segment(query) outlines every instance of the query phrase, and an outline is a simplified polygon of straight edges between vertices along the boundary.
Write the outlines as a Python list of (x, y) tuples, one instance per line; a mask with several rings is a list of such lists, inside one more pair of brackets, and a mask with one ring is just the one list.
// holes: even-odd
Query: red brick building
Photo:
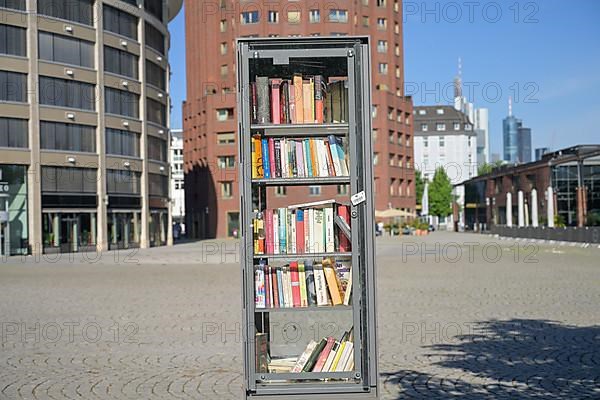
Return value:
[[(238, 148), (237, 137), (235, 47), (235, 39), (239, 37), (361, 35), (370, 35), (372, 50), (372, 86), (375, 193), (376, 209), (383, 210), (391, 207), (411, 211), (415, 210), (415, 192), (413, 156), (412, 100), (404, 96), (404, 73), (402, 11), (402, 0), (349, 0), (301, 2), (275, 1), (186, 0), (187, 101), (183, 104), (184, 155), (187, 231), (192, 238), (230, 237), (239, 225), (239, 207), (238, 172), (236, 167)], [(272, 196), (291, 197), (300, 201), (346, 195), (347, 187), (324, 187), (273, 189)]]

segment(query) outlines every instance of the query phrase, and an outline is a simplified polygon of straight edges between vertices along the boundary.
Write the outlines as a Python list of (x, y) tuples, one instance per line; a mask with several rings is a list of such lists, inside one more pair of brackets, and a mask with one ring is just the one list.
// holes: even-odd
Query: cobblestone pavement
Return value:
[[(151, 398), (238, 399), (242, 397), (242, 361), (239, 328), (240, 321), (239, 268), (236, 262), (236, 241), (195, 243), (136, 252), (106, 253), (95, 264), (85, 264), (80, 255), (53, 260), (13, 258), (0, 262), (0, 319), (1, 325), (0, 376), (0, 399), (56, 399)], [(446, 398), (450, 397), (531, 399), (536, 398), (600, 398), (600, 250), (548, 245), (532, 246), (479, 235), (437, 233), (427, 238), (378, 238), (378, 274), (381, 398)]]

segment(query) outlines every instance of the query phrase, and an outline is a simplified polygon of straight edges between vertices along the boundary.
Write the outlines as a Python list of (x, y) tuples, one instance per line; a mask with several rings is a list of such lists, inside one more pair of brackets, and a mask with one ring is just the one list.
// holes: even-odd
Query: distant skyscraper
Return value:
[(550, 149), (547, 147), (541, 147), (543, 148), (539, 148), (535, 149), (535, 161), (537, 161), (541, 160), (544, 155), (550, 152)]
[(511, 163), (516, 163), (518, 160), (518, 134), (519, 130), (522, 126), (522, 121), (513, 116), (512, 111), (512, 98), (509, 98), (509, 116), (503, 120), (503, 139), (504, 161)]
[(518, 163), (527, 163), (532, 161), (532, 156), (531, 133), (531, 128), (520, 127), (518, 130)]
[(489, 113), (487, 108), (475, 108), (473, 103), (469, 102), (467, 98), (463, 95), (462, 84), (462, 58), (458, 59), (458, 74), (454, 81), (454, 108), (459, 111), (465, 114), (473, 125), (473, 129), (477, 134), (477, 163), (480, 165), (485, 163), (489, 163), (490, 159), (489, 144)]

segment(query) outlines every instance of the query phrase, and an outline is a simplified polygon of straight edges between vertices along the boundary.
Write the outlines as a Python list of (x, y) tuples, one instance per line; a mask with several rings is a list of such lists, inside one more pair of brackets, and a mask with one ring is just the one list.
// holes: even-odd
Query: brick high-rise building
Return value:
[[(375, 191), (376, 209), (383, 210), (391, 207), (413, 211), (415, 206), (413, 151), (412, 100), (404, 96), (404, 69), (401, 0), (350, 0), (302, 2), (274, 1), (186, 0), (187, 101), (183, 105), (184, 147), (187, 231), (192, 238), (207, 238), (232, 236), (239, 226), (239, 198), (237, 162), (236, 67), (235, 39), (239, 37), (359, 35), (370, 35), (372, 48), (372, 84)], [(299, 200), (327, 198), (346, 194), (347, 187), (324, 187), (273, 189), (272, 196), (289, 196)]]

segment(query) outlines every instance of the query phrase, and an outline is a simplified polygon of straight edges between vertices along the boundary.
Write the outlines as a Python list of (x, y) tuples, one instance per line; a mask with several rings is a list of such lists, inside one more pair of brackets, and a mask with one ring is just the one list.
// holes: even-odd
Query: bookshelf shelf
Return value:
[(350, 183), (350, 177), (344, 176), (338, 177), (321, 177), (299, 178), (273, 178), (253, 179), (252, 183), (257, 185), (270, 186), (295, 186), (318, 185), (325, 185), (348, 184)]
[(304, 312), (302, 313), (311, 312), (331, 312), (348, 311), (353, 309), (352, 306), (338, 305), (336, 306), (325, 306), (317, 307), (319, 306), (301, 307), (297, 307), (263, 308), (256, 308), (255, 312), (265, 313), (264, 312), (276, 313), (299, 312)]
[[(378, 399), (378, 354), (376, 345), (373, 189), (369, 38), (365, 37), (305, 38), (238, 38), (237, 53), (239, 130), (241, 259), (243, 289), (245, 398), (276, 400), (308, 398), (347, 399)], [(350, 197), (360, 193), (365, 200), (353, 206)], [(342, 196), (333, 185), (347, 185), (348, 192)], [(277, 196), (270, 187), (290, 187)], [(322, 192), (310, 191), (308, 186), (323, 186)], [(319, 121), (319, 123), (294, 123), (298, 121)]]
[(253, 259), (269, 259), (285, 261), (286, 260), (311, 259), (321, 259), (326, 257), (339, 258), (348, 258), (352, 257), (352, 253), (346, 252), (334, 252), (332, 253), (313, 253), (291, 254), (272, 254), (268, 255), (260, 254), (255, 254)]
[(271, 136), (286, 137), (284, 136), (318, 137), (332, 135), (337, 135), (344, 136), (348, 134), (349, 125), (346, 123), (334, 123), (332, 124), (281, 124), (275, 125), (271, 124), (265, 125), (260, 125), (256, 124), (251, 126), (252, 132), (260, 133), (267, 137)]

